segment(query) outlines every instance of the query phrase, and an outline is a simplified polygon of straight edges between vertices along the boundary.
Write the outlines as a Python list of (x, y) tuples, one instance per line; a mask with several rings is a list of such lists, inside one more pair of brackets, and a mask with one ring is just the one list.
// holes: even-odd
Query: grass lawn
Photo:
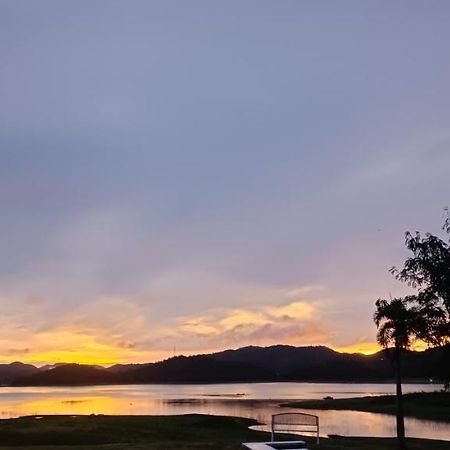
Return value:
[[(268, 434), (247, 429), (256, 421), (247, 419), (204, 415), (184, 415), (176, 416), (45, 416), (41, 419), (30, 417), (6, 420), (0, 420), (0, 450), (10, 449), (19, 450), (54, 450), (58, 449), (103, 450), (168, 450), (172, 449), (193, 450), (234, 450), (241, 449), (241, 443), (247, 441), (262, 441), (270, 439)], [(314, 441), (307, 438), (310, 450), (387, 450), (396, 448), (395, 439), (369, 438), (345, 438), (336, 436), (329, 439), (322, 439), (320, 447), (315, 446)], [(409, 439), (409, 450), (450, 450), (450, 442), (413, 439)]]
[[(395, 396), (391, 395), (387, 396), (382, 396), (342, 399), (330, 400), (309, 400), (286, 404), (286, 406), (308, 409), (354, 410), (378, 413), (395, 414)], [(416, 417), (416, 418), (441, 421), (450, 422), (450, 393), (437, 392), (431, 393), (416, 393), (404, 395), (404, 404), (405, 416)]]
[(247, 429), (256, 422), (251, 420), (238, 418), (202, 415), (160, 416), (103, 416), (44, 416), (41, 420), (30, 417), (0, 421), (0, 449), (6, 448), (23, 449), (34, 448), (34, 450), (53, 449), (70, 446), (82, 449), (132, 449), (167, 450), (172, 448), (195, 449), (236, 449), (243, 440), (261, 440), (261, 433)]

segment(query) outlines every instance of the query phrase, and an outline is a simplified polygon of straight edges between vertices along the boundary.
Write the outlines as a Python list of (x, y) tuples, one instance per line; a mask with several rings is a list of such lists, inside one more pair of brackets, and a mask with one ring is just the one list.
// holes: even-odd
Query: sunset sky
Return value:
[(254, 344), (326, 345), (338, 350), (375, 351), (374, 300), (408, 292), (387, 270), (409, 256), (403, 245), (405, 230), (440, 232), (444, 206), (450, 205), (450, 1), (364, 1), (230, 0), (221, 2), (174, 0), (0, 0), (0, 362), (25, 361), (39, 364), (62, 361), (105, 364), (150, 361), (181, 353), (190, 354)]

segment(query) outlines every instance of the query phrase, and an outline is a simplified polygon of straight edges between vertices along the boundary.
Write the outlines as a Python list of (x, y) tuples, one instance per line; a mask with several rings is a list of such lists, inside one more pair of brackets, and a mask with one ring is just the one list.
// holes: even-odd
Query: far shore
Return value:
[[(338, 399), (308, 400), (285, 403), (282, 406), (306, 409), (331, 410), (350, 410), (395, 415), (396, 399), (394, 395), (385, 395), (381, 396), (372, 396)], [(433, 392), (429, 393), (413, 393), (404, 395), (404, 411), (406, 417), (412, 417), (425, 420), (430, 420), (446, 422), (450, 422), (450, 393), (442, 392)]]
[[(350, 379), (346, 380), (338, 379), (313, 379), (295, 380), (277, 379), (260, 380), (212, 381), (202, 381), (194, 382), (190, 381), (182, 382), (183, 381), (171, 382), (156, 381), (150, 382), (140, 382), (132, 383), (128, 382), (122, 383), (115, 382), (111, 383), (105, 382), (53, 383), (41, 384), (33, 383), (35, 384), (0, 384), (0, 388), (5, 387), (12, 387), (16, 388), (27, 387), (84, 387), (109, 386), (164, 385), (208, 385), (223, 384), (227, 385), (240, 384), (264, 384), (279, 383), (320, 384), (375, 384), (390, 385), (394, 384), (395, 380), (382, 378), (384, 379)], [(403, 385), (416, 384), (421, 384), (435, 386), (437, 389), (442, 387), (443, 382), (439, 380), (435, 380), (431, 381), (428, 379), (407, 379), (403, 381)]]

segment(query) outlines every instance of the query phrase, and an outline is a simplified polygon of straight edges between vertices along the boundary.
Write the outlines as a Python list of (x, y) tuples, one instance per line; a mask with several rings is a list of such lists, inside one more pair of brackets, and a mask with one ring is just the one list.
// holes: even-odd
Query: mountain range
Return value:
[[(39, 368), (32, 365), (15, 362), (11, 364), (0, 364), (0, 384), (18, 386), (47, 386), (70, 385), (169, 383), (217, 383), (240, 382), (299, 381), (366, 381), (387, 380), (393, 377), (392, 364), (387, 350), (370, 355), (341, 353), (323, 346), (303, 347), (276, 345), (268, 347), (259, 347), (251, 346), (209, 354), (192, 356), (177, 356), (159, 362), (139, 364), (120, 364), (108, 367), (74, 364), (57, 364)], [(405, 351), (403, 358), (403, 371), (406, 379), (444, 379), (443, 349), (430, 349), (422, 352)]]

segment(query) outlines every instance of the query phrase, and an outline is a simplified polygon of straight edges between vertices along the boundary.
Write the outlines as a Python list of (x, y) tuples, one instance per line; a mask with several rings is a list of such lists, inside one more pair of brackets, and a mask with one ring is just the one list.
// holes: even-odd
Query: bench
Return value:
[(278, 441), (276, 442), (257, 442), (243, 443), (242, 445), (246, 448), (250, 450), (307, 450), (305, 441)]
[(317, 443), (319, 446), (319, 417), (314, 415), (302, 413), (280, 413), (272, 415), (271, 428), (271, 439), (274, 443), (276, 433), (302, 432), (313, 433), (316, 435)]
[(317, 440), (317, 444), (319, 444), (319, 417), (317, 416), (303, 413), (281, 413), (272, 415), (271, 426), (271, 442), (251, 442), (242, 444), (244, 447), (250, 450), (307, 450), (305, 441), (275, 441), (275, 433), (281, 433), (300, 432), (315, 433)]

